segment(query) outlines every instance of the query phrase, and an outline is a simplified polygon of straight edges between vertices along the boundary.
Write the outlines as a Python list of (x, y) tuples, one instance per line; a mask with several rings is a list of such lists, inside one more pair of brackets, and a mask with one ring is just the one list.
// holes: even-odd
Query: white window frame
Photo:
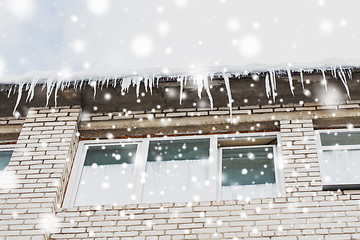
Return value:
[[(178, 136), (172, 137), (137, 138), (102, 140), (88, 140), (80, 141), (77, 152), (75, 157), (71, 174), (68, 184), (63, 203), (63, 207), (72, 207), (74, 206), (77, 193), (85, 160), (88, 147), (95, 146), (113, 145), (120, 144), (138, 145), (134, 165), (135, 182), (134, 183), (133, 193), (135, 197), (133, 203), (140, 203), (143, 185), (140, 182), (141, 174), (145, 173), (148, 150), (150, 141), (188, 140), (193, 139), (210, 139), (209, 162), (209, 178), (210, 186), (215, 186), (210, 191), (211, 200), (221, 200), (221, 173), (221, 160), (219, 157), (221, 150), (218, 146), (218, 139), (256, 137), (261, 137), (272, 136), (277, 138), (277, 145), (271, 145), (274, 149), (274, 158), (275, 174), (278, 196), (282, 196), (285, 194), (283, 168), (281, 153), (281, 137), (279, 132), (267, 132), (265, 133), (249, 133), (227, 134), (205, 135)], [(260, 145), (250, 145), (248, 146), (244, 146), (244, 148), (255, 147)]]
[[(14, 151), (16, 144), (3, 144), (5, 145), (0, 145), (0, 152), (5, 151), (10, 151), (14, 152)], [(0, 170), (0, 173), (5, 171), (6, 170), (6, 166), (4, 170)]]
[(360, 133), (360, 129), (335, 129), (321, 130), (317, 130), (315, 131), (316, 139), (317, 151), (319, 162), (320, 172), (323, 190), (333, 190), (344, 189), (342, 190), (351, 189), (360, 189), (360, 182), (358, 183), (351, 184), (347, 183), (330, 183), (324, 184), (326, 183), (325, 178), (326, 174), (326, 170), (323, 153), (324, 150), (349, 150), (356, 149), (360, 150), (360, 144), (350, 145), (328, 146), (322, 146), (320, 134), (323, 133), (352, 133), (357, 132), (355, 133)]

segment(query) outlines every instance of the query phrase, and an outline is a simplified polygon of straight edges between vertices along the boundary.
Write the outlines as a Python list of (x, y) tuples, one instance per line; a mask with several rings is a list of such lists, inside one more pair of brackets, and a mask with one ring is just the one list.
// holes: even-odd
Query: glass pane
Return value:
[(158, 141), (150, 142), (146, 170), (146, 177), (144, 181), (142, 202), (170, 202), (208, 200), (209, 195), (209, 173), (208, 166), (210, 139), (195, 139), (192, 140)]
[(333, 150), (329, 151), (323, 151), (324, 162), (325, 170), (325, 176), (324, 178), (325, 184), (358, 184), (360, 179), (359, 180), (360, 168), (360, 150)]
[(275, 171), (273, 157), (274, 159), (273, 147), (252, 147), (244, 148), (222, 149), (222, 199), (242, 199), (248, 197), (267, 197), (276, 196)]
[(131, 145), (96, 146), (88, 148), (77, 194), (75, 205), (113, 204), (117, 204), (130, 203), (133, 187), (133, 172), (137, 146), (135, 143)]
[(325, 133), (320, 133), (321, 142), (322, 146), (328, 146), (347, 145), (360, 145), (360, 132), (329, 132)]
[(4, 170), (7, 166), (9, 162), (12, 155), (12, 151), (0, 151), (0, 172)]

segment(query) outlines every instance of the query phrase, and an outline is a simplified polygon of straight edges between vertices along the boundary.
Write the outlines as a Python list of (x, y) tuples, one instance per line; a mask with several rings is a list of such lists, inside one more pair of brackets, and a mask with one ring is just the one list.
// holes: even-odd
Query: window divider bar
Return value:
[(218, 167), (217, 160), (219, 155), (218, 152), (219, 151), (217, 146), (218, 144), (218, 140), (217, 136), (210, 136), (210, 142), (209, 161), (209, 177), (208, 182), (209, 180), (209, 186), (216, 186), (214, 187), (210, 187), (210, 198), (212, 198), (208, 200), (215, 199), (219, 200), (219, 195), (218, 197), (219, 192), (218, 179), (219, 178), (218, 171)]
[(134, 202), (139, 203), (142, 201), (142, 198), (144, 183), (142, 183), (142, 179), (146, 178), (146, 166), (149, 148), (149, 144), (150, 140), (146, 139), (139, 143), (136, 154), (136, 157), (134, 165), (134, 191), (133, 193), (135, 197)]

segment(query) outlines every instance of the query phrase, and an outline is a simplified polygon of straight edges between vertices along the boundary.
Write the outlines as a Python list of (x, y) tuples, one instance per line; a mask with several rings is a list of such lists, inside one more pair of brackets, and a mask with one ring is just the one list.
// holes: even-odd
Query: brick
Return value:
[(166, 117), (179, 117), (186, 116), (186, 112), (175, 112), (173, 113), (168, 113), (167, 112)]
[(209, 115), (227, 115), (231, 113), (228, 111), (209, 111)]
[(267, 113), (274, 112), (274, 109), (255, 109), (254, 108), (253, 113)]

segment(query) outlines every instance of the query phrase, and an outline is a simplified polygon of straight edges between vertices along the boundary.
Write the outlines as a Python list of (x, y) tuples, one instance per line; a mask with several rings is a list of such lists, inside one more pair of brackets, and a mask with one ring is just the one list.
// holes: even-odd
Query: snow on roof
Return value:
[(27, 91), (26, 101), (31, 101), (34, 96), (34, 90), (37, 85), (41, 85), (46, 88), (47, 96), (47, 105), (52, 92), (55, 92), (55, 106), (57, 99), (57, 94), (58, 90), (63, 90), (72, 87), (80, 90), (85, 83), (94, 88), (94, 98), (95, 96), (97, 87), (110, 84), (114, 87), (119, 83), (123, 92), (127, 92), (130, 86), (136, 87), (137, 95), (139, 95), (140, 84), (143, 83), (146, 89), (152, 91), (153, 86), (158, 84), (160, 78), (167, 80), (176, 79), (180, 86), (180, 104), (182, 99), (181, 97), (184, 86), (188, 80), (193, 80), (197, 86), (199, 98), (203, 88), (209, 96), (211, 108), (213, 104), (212, 98), (209, 87), (209, 82), (215, 77), (219, 77), (224, 79), (229, 102), (230, 114), (232, 99), (230, 88), (229, 79), (230, 76), (240, 77), (247, 76), (251, 74), (264, 74), (265, 78), (266, 96), (275, 99), (276, 93), (276, 77), (280, 75), (287, 75), (291, 92), (293, 93), (293, 82), (292, 73), (300, 73), (301, 81), (303, 86), (303, 73), (322, 72), (325, 88), (327, 88), (326, 79), (326, 72), (330, 71), (333, 77), (338, 78), (342, 81), (349, 96), (349, 90), (347, 84), (347, 79), (352, 79), (352, 70), (360, 67), (360, 60), (345, 60), (329, 59), (317, 63), (305, 64), (292, 63), (267, 65), (261, 64), (253, 64), (239, 67), (235, 66), (224, 66), (206, 67), (199, 69), (151, 69), (140, 71), (116, 71), (103, 73), (99, 72), (81, 72), (73, 73), (52, 71), (54, 72), (30, 72), (23, 75), (4, 75), (0, 76), (0, 84), (5, 85), (10, 85), (9, 95), (18, 92), (17, 102), (14, 109), (14, 114), (21, 99), (23, 91)]
[(278, 75), (287, 74), (288, 69), (292, 72), (308, 72), (310, 73), (316, 71), (331, 71), (343, 69), (351, 69), (360, 68), (360, 60), (350, 60), (328, 59), (313, 63), (293, 63), (271, 64), (251, 64), (243, 66), (217, 66), (197, 68), (177, 69), (154, 68), (137, 71), (138, 70), (133, 70), (98, 72), (87, 71), (81, 72), (51, 71), (33, 71), (20, 75), (0, 75), (0, 84), (16, 84), (27, 83), (35, 81), (39, 83), (44, 83), (60, 81), (69, 81), (98, 80), (121, 79), (125, 78), (148, 77), (161, 78), (159, 77), (172, 78), (182, 76), (194, 76), (199, 74), (211, 76), (222, 76), (223, 72), (237, 76), (246, 76), (250, 74), (256, 74), (269, 72), (273, 72)]

